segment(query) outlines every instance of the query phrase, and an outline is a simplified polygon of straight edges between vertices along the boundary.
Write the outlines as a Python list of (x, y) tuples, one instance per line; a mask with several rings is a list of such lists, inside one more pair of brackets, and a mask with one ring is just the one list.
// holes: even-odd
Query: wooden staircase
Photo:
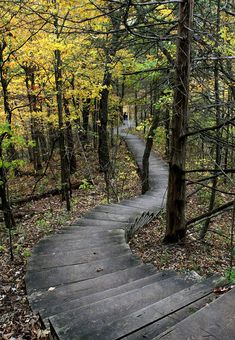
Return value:
[[(74, 224), (57, 234), (42, 240), (34, 249), (28, 268), (25, 280), (29, 302), (34, 312), (39, 313), (46, 327), (50, 327), (54, 338), (67, 340), (84, 339), (134, 339), (208, 339), (231, 340), (235, 339), (235, 317), (234, 290), (215, 300), (213, 289), (215, 284), (213, 278), (197, 281), (193, 275), (180, 275), (173, 271), (158, 271), (153, 265), (141, 263), (140, 259), (133, 255), (126, 241), (130, 239), (134, 232), (154, 218), (164, 206), (168, 173), (167, 166), (153, 153), (150, 158), (150, 167), (151, 189), (146, 194), (115, 204), (99, 206), (87, 213)], [(121, 132), (140, 169), (145, 144), (135, 136)]]

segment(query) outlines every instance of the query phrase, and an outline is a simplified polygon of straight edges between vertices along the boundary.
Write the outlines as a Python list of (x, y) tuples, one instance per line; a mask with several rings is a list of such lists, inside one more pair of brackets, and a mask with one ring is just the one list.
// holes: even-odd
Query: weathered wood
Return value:
[(122, 226), (127, 224), (127, 222), (120, 221), (114, 220), (100, 219), (102, 218), (97, 219), (91, 218), (86, 216), (85, 218), (85, 216), (83, 217), (71, 224), (71, 226), (106, 226), (113, 227), (113, 228)]
[(91, 212), (85, 214), (84, 217), (91, 219), (98, 220), (106, 220), (111, 222), (113, 221), (124, 222), (128, 223), (130, 219), (130, 218), (129, 214), (122, 215), (118, 214), (114, 214), (106, 212), (96, 212), (91, 211)]
[(215, 294), (211, 293), (201, 298), (195, 302), (193, 302), (176, 311), (172, 314), (170, 314), (153, 322), (142, 328), (136, 330), (130, 334), (125, 336), (125, 340), (135, 340), (152, 339), (160, 334), (167, 329), (168, 329), (192, 314), (193, 313), (202, 308), (206, 305), (212, 302), (215, 298)]
[(44, 289), (78, 281), (86, 280), (123, 269), (140, 264), (140, 260), (138, 260), (135, 256), (127, 254), (128, 255), (121, 255), (117, 257), (110, 259), (106, 259), (94, 261), (89, 263), (59, 267), (52, 268), (39, 271), (31, 271), (27, 273), (25, 278), (27, 289), (27, 293), (30, 294), (35, 291), (39, 289)]
[[(174, 294), (173, 290), (171, 295), (156, 302), (148, 306), (133, 313), (129, 313), (126, 317), (118, 319), (101, 329), (98, 324), (98, 326), (94, 333), (90, 332), (86, 334), (86, 339), (91, 339), (93, 338), (105, 340), (106, 339), (117, 339), (131, 335), (134, 337), (135, 332), (147, 326), (155, 323), (159, 323), (165, 318), (174, 320), (176, 311), (178, 311), (186, 307), (192, 306), (194, 302), (195, 302), (203, 298), (212, 293), (213, 289), (210, 281), (208, 286), (207, 283), (196, 284), (190, 287), (175, 293)], [(181, 339), (181, 336), (173, 338), (176, 339)]]
[(55, 252), (65, 252), (69, 251), (86, 249), (90, 247), (95, 247), (103, 245), (104, 247), (109, 245), (112, 241), (112, 244), (118, 244), (122, 245), (124, 242), (123, 238), (124, 240), (123, 234), (119, 235), (113, 236), (108, 236), (108, 235), (102, 238), (98, 239), (81, 239), (80, 241), (74, 240), (68, 240), (64, 242), (62, 241), (55, 241), (54, 239), (48, 240), (41, 242), (36, 246), (35, 247), (33, 251), (34, 256), (38, 255), (39, 254), (52, 254)]
[(28, 271), (38, 271), (49, 268), (78, 264), (87, 263), (101, 259), (109, 257), (114, 257), (127, 254), (131, 254), (129, 246), (125, 243), (121, 244), (113, 245), (108, 245), (104, 248), (102, 244), (100, 247), (90, 247), (87, 249), (77, 250), (71, 251), (64, 253), (64, 251), (59, 251), (48, 254), (33, 256), (28, 265)]
[(234, 307), (235, 289), (232, 289), (231, 291), (223, 295), (216, 300), (195, 313), (164, 333), (153, 339), (173, 340), (177, 339), (186, 340), (191, 340), (195, 339), (199, 340), (210, 339), (231, 340), (234, 339), (235, 333), (235, 322)]
[(112, 289), (127, 283), (132, 282), (139, 279), (156, 274), (157, 270), (153, 265), (144, 265), (142, 264), (137, 266), (131, 267), (124, 269), (118, 270), (112, 273), (106, 274), (99, 277), (83, 281), (78, 281), (56, 287), (52, 290), (39, 289), (28, 296), (33, 309), (38, 311), (54, 304), (62, 303), (68, 301), (90, 295), (107, 290)]
[(192, 284), (178, 277), (174, 277), (142, 287), (142, 288), (132, 290), (122, 294), (94, 303), (82, 308), (76, 308), (64, 313), (58, 314), (49, 319), (55, 329), (60, 339), (76, 339), (92, 332), (96, 334), (98, 329), (105, 327), (107, 323), (111, 323), (120, 318), (137, 311), (153, 303), (161, 300), (170, 295), (187, 287)]
[(135, 280), (119, 286), (112, 289), (104, 290), (106, 291), (99, 292), (82, 297), (79, 298), (77, 297), (69, 301), (66, 299), (65, 303), (53, 304), (50, 308), (50, 306), (45, 309), (40, 310), (40, 314), (43, 319), (45, 319), (59, 313), (69, 311), (79, 306), (79, 308), (83, 307), (102, 300), (122, 294), (134, 289), (141, 288), (147, 285), (171, 278), (177, 274), (174, 271), (170, 272), (164, 271), (166, 272), (159, 272), (155, 274), (146, 276), (146, 277)]
[(50, 246), (52, 242), (55, 246), (58, 243), (68, 241), (68, 245), (69, 243), (70, 242), (75, 242), (80, 243), (84, 240), (88, 240), (89, 242), (89, 239), (96, 240), (101, 240), (99, 239), (105, 240), (106, 238), (110, 238), (118, 236), (123, 236), (125, 230), (120, 228), (116, 229), (110, 229), (106, 228), (106, 230), (98, 229), (100, 228), (95, 229), (93, 226), (92, 231), (90, 228), (86, 229), (80, 229), (78, 233), (72, 234), (71, 233), (57, 234), (53, 235), (53, 239), (50, 237), (46, 237), (39, 242), (39, 245), (46, 245)]

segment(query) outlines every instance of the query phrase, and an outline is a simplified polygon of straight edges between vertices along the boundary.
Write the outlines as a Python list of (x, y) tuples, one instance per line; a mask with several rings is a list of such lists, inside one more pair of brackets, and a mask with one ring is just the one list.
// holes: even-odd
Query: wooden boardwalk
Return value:
[[(164, 205), (167, 186), (168, 171), (166, 165), (157, 156), (152, 154), (150, 160), (151, 189), (144, 195), (114, 204), (99, 206), (87, 213), (73, 225), (64, 229), (59, 233), (43, 240), (35, 247), (29, 264), (25, 280), (29, 302), (34, 312), (39, 313), (46, 327), (51, 327), (53, 337), (66, 340), (85, 339), (111, 340), (116, 339), (175, 339), (179, 340), (194, 339), (208, 339), (231, 340), (235, 339), (235, 325), (231, 321), (235, 316), (228, 313), (232, 307), (235, 311), (234, 290), (208, 305), (215, 297), (213, 291), (213, 278), (198, 282), (192, 276), (178, 275), (173, 271), (159, 271), (152, 265), (143, 265), (140, 259), (133, 255), (126, 242), (137, 229), (145, 224), (158, 214)], [(124, 138), (140, 169), (144, 148), (144, 143), (134, 135), (122, 133)], [(226, 301), (228, 308), (224, 305), (223, 301)]]

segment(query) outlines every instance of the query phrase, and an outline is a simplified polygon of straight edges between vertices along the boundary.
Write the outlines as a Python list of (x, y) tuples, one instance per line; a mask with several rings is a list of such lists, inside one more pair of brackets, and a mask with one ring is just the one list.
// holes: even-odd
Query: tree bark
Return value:
[(66, 200), (66, 207), (69, 212), (70, 209), (70, 203), (69, 186), (70, 188), (69, 181), (68, 160), (67, 158), (65, 144), (64, 128), (63, 115), (63, 100), (62, 77), (62, 66), (61, 53), (59, 50), (55, 50), (55, 80), (56, 86), (57, 108), (58, 114), (59, 136), (60, 157), (61, 163), (61, 182), (62, 196), (62, 200)]
[(94, 149), (97, 149), (97, 145), (98, 129), (97, 121), (98, 119), (98, 110), (99, 104), (97, 99), (95, 99), (94, 102), (94, 112), (92, 116), (93, 135), (93, 145)]
[(138, 125), (138, 108), (137, 104), (138, 94), (137, 90), (135, 90), (135, 99), (134, 110), (135, 124), (136, 128)]
[(191, 37), (194, 0), (183, 0), (179, 5), (178, 39), (176, 60), (175, 67), (175, 76), (174, 91), (173, 108), (171, 145), (169, 165), (169, 177), (167, 201), (167, 224), (164, 242), (169, 243), (177, 242), (185, 237), (186, 233), (185, 214), (186, 187), (184, 170), (185, 166), (186, 152), (186, 138), (180, 138), (187, 130), (188, 113), (189, 91), (190, 65)]
[(8, 83), (7, 79), (7, 75), (4, 69), (4, 65), (3, 52), (7, 45), (4, 39), (0, 44), (0, 79), (2, 90), (4, 107), (5, 117), (5, 123), (7, 123), (10, 133), (4, 132), (0, 135), (0, 159), (2, 164), (0, 166), (0, 195), (4, 217), (4, 221), (5, 225), (8, 230), (9, 234), (9, 245), (11, 257), (11, 261), (14, 258), (12, 248), (12, 236), (11, 231), (12, 227), (15, 227), (15, 222), (13, 214), (10, 206), (7, 189), (7, 181), (6, 170), (4, 164), (3, 149), (3, 145), (2, 145), (4, 138), (9, 138), (11, 131), (11, 123), (12, 113), (9, 102)]
[(154, 112), (154, 114), (153, 121), (148, 134), (145, 147), (142, 163), (143, 164), (142, 181), (142, 195), (150, 189), (149, 180), (149, 159), (151, 152), (153, 143), (153, 139), (155, 134), (155, 131), (158, 126), (159, 122), (159, 114), (158, 112)]
[(25, 73), (25, 81), (28, 99), (29, 105), (30, 115), (31, 113), (30, 123), (31, 137), (33, 141), (35, 144), (32, 148), (33, 161), (35, 172), (37, 172), (41, 170), (42, 169), (42, 165), (40, 152), (39, 145), (39, 138), (38, 123), (35, 116), (34, 115), (37, 109), (36, 106), (36, 96), (33, 92), (35, 88), (35, 74), (34, 76), (35, 67), (32, 65), (28, 65), (26, 64), (21, 67), (24, 69)]
[(108, 105), (109, 91), (109, 87), (111, 83), (111, 75), (110, 71), (106, 68), (104, 75), (103, 85), (106, 87), (102, 90), (100, 101), (99, 116), (99, 123), (98, 127), (99, 141), (98, 148), (99, 160), (100, 170), (105, 173), (109, 171), (110, 165), (110, 158), (109, 154), (108, 137), (107, 125), (108, 117)]
[[(220, 102), (220, 98), (219, 77), (219, 61), (215, 59), (214, 66), (214, 89), (215, 95), (216, 117), (216, 125), (219, 125), (221, 122)], [(218, 179), (218, 177), (215, 177), (212, 181), (212, 186), (209, 207), (209, 212), (213, 210), (214, 208), (216, 197), (216, 191)], [(217, 142), (216, 146), (215, 157), (215, 168), (214, 166), (215, 171), (220, 169), (221, 157), (221, 148), (219, 144)], [(218, 0), (217, 5), (217, 18), (216, 31), (217, 37), (215, 45), (215, 48), (219, 47), (218, 46), (218, 41), (217, 41), (219, 33), (220, 27), (220, 0)], [(200, 235), (201, 240), (205, 237), (209, 227), (210, 223), (210, 216), (205, 222), (203, 226)], [(216, 134), (219, 139), (221, 136), (220, 132), (218, 131), (217, 130)]]
[(66, 134), (67, 146), (68, 156), (69, 170), (70, 174), (72, 174), (76, 172), (77, 166), (76, 158), (74, 148), (74, 144), (73, 133), (71, 123), (69, 119), (70, 117), (69, 103), (67, 99), (64, 96), (64, 108), (66, 116)]
[(83, 122), (82, 120), (83, 126), (83, 138), (84, 142), (87, 142), (88, 136), (89, 119), (90, 107), (91, 99), (89, 98), (87, 98), (85, 102), (83, 104), (82, 114)]

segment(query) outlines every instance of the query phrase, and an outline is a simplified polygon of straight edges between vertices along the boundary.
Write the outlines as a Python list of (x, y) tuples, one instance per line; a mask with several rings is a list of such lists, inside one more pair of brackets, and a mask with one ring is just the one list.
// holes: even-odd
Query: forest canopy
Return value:
[(8, 183), (11, 178), (29, 170), (38, 178), (47, 171), (53, 153), (58, 150), (60, 169), (60, 189), (68, 211), (70, 209), (71, 177), (78, 167), (74, 145), (75, 131), (79, 131), (79, 138), (83, 144), (91, 137), (98, 152), (100, 170), (104, 175), (108, 191), (113, 173), (110, 151), (110, 141), (113, 137), (113, 129), (121, 124), (125, 110), (135, 123), (136, 128), (148, 135), (144, 160), (143, 192), (148, 189), (148, 152), (154, 139), (170, 165), (167, 207), (167, 227), (165, 241), (177, 241), (185, 236), (187, 226), (194, 222), (185, 220), (186, 186), (193, 186), (196, 192), (207, 192), (208, 215), (200, 236), (205, 235), (209, 225), (211, 212), (218, 213), (225, 203), (228, 208), (232, 206), (234, 195), (233, 187), (234, 159), (234, 101), (235, 97), (234, 74), (234, 5), (232, 1), (196, 1), (134, 1), (130, 0), (68, 1), (59, 0), (45, 1), (1, 1), (0, 8), (1, 22), (0, 65), (1, 95), (0, 160), (0, 193), (6, 228), (12, 228), (15, 224), (10, 202)]

